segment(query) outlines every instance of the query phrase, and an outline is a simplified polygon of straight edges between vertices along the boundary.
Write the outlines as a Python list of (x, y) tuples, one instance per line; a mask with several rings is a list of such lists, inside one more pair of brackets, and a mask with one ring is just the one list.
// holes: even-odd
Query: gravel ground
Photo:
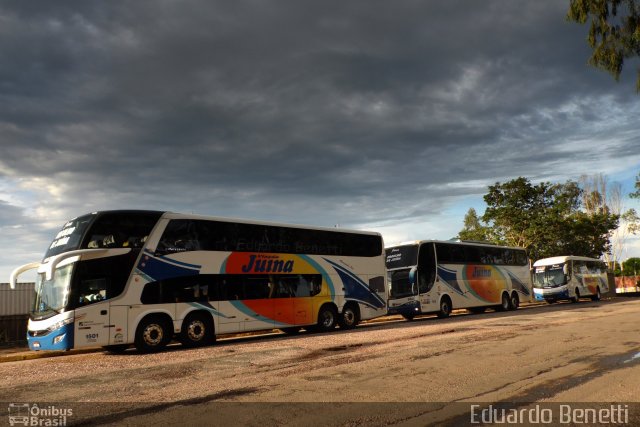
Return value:
[(109, 401), (121, 408), (157, 408), (151, 412), (170, 413), (176, 407), (200, 405), (209, 402), (375, 402), (547, 401), (575, 399), (581, 401), (636, 401), (640, 388), (640, 357), (633, 358), (640, 350), (637, 320), (640, 300), (616, 300), (597, 303), (562, 304), (521, 309), (515, 312), (459, 315), (443, 320), (427, 317), (411, 322), (401, 321), (364, 325), (352, 331), (288, 336), (282, 334), (221, 340), (211, 347), (185, 350), (177, 346), (158, 354), (138, 354), (133, 351), (118, 356), (101, 352), (5, 363), (0, 364), (0, 398), (6, 402), (59, 402), (95, 404), (96, 413), (112, 413)]

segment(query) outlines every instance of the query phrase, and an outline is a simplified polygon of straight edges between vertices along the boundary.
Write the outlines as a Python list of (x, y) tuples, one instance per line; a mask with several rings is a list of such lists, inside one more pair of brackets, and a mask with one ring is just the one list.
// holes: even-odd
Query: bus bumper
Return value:
[(412, 317), (421, 314), (420, 304), (419, 301), (409, 301), (401, 305), (395, 306), (389, 305), (387, 315), (393, 315), (398, 314), (407, 317), (407, 316)]
[(534, 291), (535, 299), (538, 301), (548, 301), (565, 300), (570, 298), (568, 288), (564, 286), (560, 288), (542, 289), (535, 289)]
[(27, 340), (30, 350), (69, 350), (73, 348), (74, 324), (70, 323), (52, 330), (40, 331), (27, 331)]

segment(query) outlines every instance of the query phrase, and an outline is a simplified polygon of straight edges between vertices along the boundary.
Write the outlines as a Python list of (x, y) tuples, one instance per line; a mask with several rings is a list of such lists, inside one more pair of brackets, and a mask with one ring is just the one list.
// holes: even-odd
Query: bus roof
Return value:
[(155, 213), (160, 215), (166, 219), (186, 219), (203, 220), (240, 223), (293, 228), (313, 230), (329, 231), (336, 232), (380, 236), (382, 235), (378, 232), (332, 227), (326, 227), (306, 225), (286, 223), (281, 223), (255, 220), (238, 218), (210, 216), (195, 214), (187, 214), (168, 211), (148, 210), (114, 210), (94, 211), (84, 215), (99, 215), (111, 213)]
[(569, 256), (559, 256), (546, 258), (535, 261), (533, 265), (534, 267), (539, 266), (544, 266), (564, 263), (571, 260), (584, 261), (596, 261), (603, 262), (602, 260), (588, 257), (568, 255)]
[(525, 250), (525, 248), (517, 247), (496, 245), (496, 244), (489, 242), (472, 241), (456, 240), (438, 240), (431, 239), (427, 240), (417, 240), (402, 242), (395, 244), (390, 245), (385, 247), (385, 249), (389, 249), (397, 247), (404, 246), (419, 245), (419, 244), (432, 242), (437, 243), (441, 243), (458, 245), (477, 246), (496, 248), (511, 249)]

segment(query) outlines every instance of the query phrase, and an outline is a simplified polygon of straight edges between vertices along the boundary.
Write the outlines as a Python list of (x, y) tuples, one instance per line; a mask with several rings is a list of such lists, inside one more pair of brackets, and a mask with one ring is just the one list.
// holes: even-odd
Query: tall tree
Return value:
[(640, 276), (640, 258), (634, 257), (626, 260), (622, 265), (622, 274), (625, 276)]
[(636, 178), (635, 188), (637, 190), (629, 195), (632, 198), (640, 198), (640, 173), (639, 173)]
[[(584, 24), (590, 21), (590, 27), (587, 39), (589, 45), (593, 51), (589, 61), (590, 65), (609, 71), (617, 81), (621, 73), (625, 59), (640, 56), (640, 4), (636, 4), (636, 0), (570, 0), (569, 8), (567, 14), (567, 20)], [(640, 92), (640, 68), (636, 83), (636, 90)]]
[(459, 233), (458, 238), (462, 240), (491, 241), (490, 231), (489, 227), (483, 225), (474, 208), (470, 208), (464, 218), (464, 228)]
[[(569, 254), (599, 257), (610, 249), (609, 235), (618, 225), (618, 216), (605, 210), (589, 214), (581, 209), (582, 192), (577, 183), (572, 181), (562, 184), (554, 184), (545, 182), (535, 185), (525, 178), (520, 177), (505, 183), (498, 183), (488, 187), (488, 192), (484, 197), (487, 207), (481, 219), (484, 224), (479, 223), (473, 228), (486, 227), (486, 236), (495, 243), (528, 248), (531, 258), (536, 259), (557, 255)], [(473, 219), (469, 212), (466, 219)], [(469, 229), (466, 223), (464, 231)]]
[(605, 261), (611, 266), (616, 262), (620, 262), (629, 235), (637, 232), (640, 224), (640, 219), (634, 209), (625, 210), (622, 186), (619, 182), (609, 183), (605, 175), (600, 173), (589, 176), (583, 175), (580, 179), (580, 186), (582, 190), (582, 201), (585, 211), (590, 215), (594, 215), (598, 213), (607, 212), (619, 216), (619, 226), (611, 233), (610, 250), (604, 254)]

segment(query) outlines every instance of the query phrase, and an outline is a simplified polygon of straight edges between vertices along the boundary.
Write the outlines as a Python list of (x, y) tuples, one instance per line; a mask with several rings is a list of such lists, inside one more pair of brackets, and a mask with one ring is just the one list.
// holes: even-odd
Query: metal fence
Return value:
[(0, 345), (21, 344), (26, 342), (26, 337), (28, 316), (34, 297), (34, 283), (18, 283), (15, 289), (11, 289), (7, 283), (2, 283), (0, 286)]

